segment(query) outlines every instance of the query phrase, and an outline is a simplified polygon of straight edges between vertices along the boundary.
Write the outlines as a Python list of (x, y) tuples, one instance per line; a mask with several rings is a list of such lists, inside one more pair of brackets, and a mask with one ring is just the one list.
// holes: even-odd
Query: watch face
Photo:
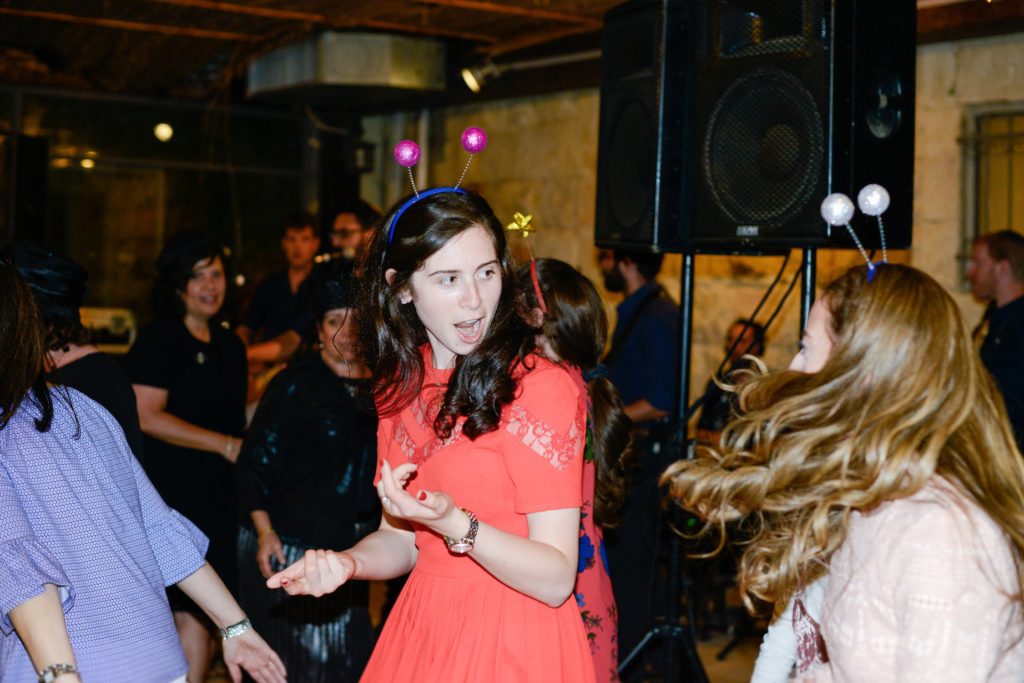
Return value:
[(453, 553), (460, 554), (464, 554), (468, 552), (473, 548), (473, 544), (462, 542), (455, 542), (449, 546), (449, 550)]

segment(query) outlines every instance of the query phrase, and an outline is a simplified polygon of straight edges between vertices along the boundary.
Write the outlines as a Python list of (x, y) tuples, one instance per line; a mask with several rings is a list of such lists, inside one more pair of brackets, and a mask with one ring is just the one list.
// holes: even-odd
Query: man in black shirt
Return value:
[(984, 318), (975, 331), (976, 339), (981, 341), (980, 352), (982, 361), (995, 380), (1003, 396), (1019, 449), (1024, 450), (1024, 236), (1014, 231), (1006, 230), (984, 235), (975, 240), (967, 273), (974, 296), (989, 303)]
[(258, 343), (270, 341), (292, 330), (297, 320), (307, 317), (310, 309), (308, 280), (314, 269), (315, 257), (320, 244), (315, 218), (309, 214), (294, 214), (286, 221), (281, 244), (287, 263), (287, 268), (268, 275), (260, 284), (249, 307), (237, 329), (238, 334), (247, 346), (247, 355), (250, 361), (275, 362), (285, 360), (292, 354), (282, 354), (279, 345)]

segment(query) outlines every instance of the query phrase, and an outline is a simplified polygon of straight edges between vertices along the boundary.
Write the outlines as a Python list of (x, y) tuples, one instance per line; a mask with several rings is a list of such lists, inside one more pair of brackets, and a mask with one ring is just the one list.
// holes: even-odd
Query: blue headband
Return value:
[(402, 204), (394, 214), (389, 222), (387, 234), (387, 244), (391, 244), (397, 224), (404, 212), (414, 204), (424, 198), (437, 194), (451, 192), (453, 193), (466, 194), (466, 190), (456, 187), (439, 187), (426, 190), (415, 195)]
[(608, 367), (603, 364), (599, 364), (583, 373), (584, 380), (588, 383), (600, 377), (608, 378), (610, 376)]

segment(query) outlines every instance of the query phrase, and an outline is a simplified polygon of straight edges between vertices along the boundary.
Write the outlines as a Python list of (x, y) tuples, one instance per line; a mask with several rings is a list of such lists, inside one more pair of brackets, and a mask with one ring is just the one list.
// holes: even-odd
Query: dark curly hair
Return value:
[[(548, 340), (559, 361), (573, 365), (592, 377), (588, 381), (589, 410), (596, 475), (594, 502), (594, 519), (600, 526), (615, 527), (629, 486), (629, 473), (633, 460), (633, 448), (630, 435), (632, 420), (625, 414), (622, 400), (617, 390), (607, 377), (593, 370), (598, 367), (608, 337), (608, 322), (599, 294), (591, 281), (568, 264), (556, 259), (536, 259), (537, 279), (546, 308), (539, 330)], [(528, 262), (517, 269), (517, 307), (525, 320), (536, 322), (534, 312), (540, 309)]]
[[(471, 353), (458, 357), (433, 429), (440, 439), (449, 438), (459, 417), (466, 417), (461, 431), (472, 440), (498, 428), (503, 407), (514, 399), (517, 386), (514, 374), (533, 349), (533, 332), (514, 310), (514, 274), (504, 232), (488, 203), (476, 193), (445, 192), (426, 197), (411, 205), (402, 215), (389, 245), (387, 229), (402, 201), (390, 210), (363, 256), (363, 280), (358, 302), (361, 347), (375, 374), (374, 395), (381, 416), (393, 415), (409, 405), (420, 391), (424, 375), (421, 347), (428, 342), (426, 331), (412, 306), (400, 304), (398, 293), (409, 287), (412, 274), (454, 237), (476, 226), (486, 230), (493, 243), (501, 271), (502, 290), (494, 316), (482, 340)], [(395, 272), (390, 284), (384, 276), (392, 268)]]
[(227, 285), (224, 304), (220, 311), (227, 309), (231, 291), (231, 279), (229, 271), (228, 250), (213, 235), (203, 232), (189, 231), (177, 234), (169, 240), (161, 251), (156, 262), (157, 277), (154, 283), (151, 298), (155, 312), (161, 317), (180, 318), (185, 315), (185, 306), (181, 296), (193, 274), (196, 264), (219, 258), (224, 269)]

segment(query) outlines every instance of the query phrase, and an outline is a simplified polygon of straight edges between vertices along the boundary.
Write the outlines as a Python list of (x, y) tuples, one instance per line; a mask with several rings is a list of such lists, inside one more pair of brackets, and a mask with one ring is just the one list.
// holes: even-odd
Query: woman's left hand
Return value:
[(242, 679), (241, 668), (245, 670), (257, 683), (285, 683), (287, 679), (285, 666), (277, 654), (259, 635), (256, 631), (251, 630), (223, 641), (223, 657), (233, 683), (240, 683)]
[(442, 492), (429, 492), (423, 489), (415, 496), (406, 491), (406, 487), (417, 466), (411, 463), (404, 463), (393, 469), (385, 459), (381, 467), (381, 475), (376, 489), (381, 499), (383, 511), (391, 517), (417, 522), (433, 528), (434, 524), (448, 515), (455, 507), (451, 497)]

